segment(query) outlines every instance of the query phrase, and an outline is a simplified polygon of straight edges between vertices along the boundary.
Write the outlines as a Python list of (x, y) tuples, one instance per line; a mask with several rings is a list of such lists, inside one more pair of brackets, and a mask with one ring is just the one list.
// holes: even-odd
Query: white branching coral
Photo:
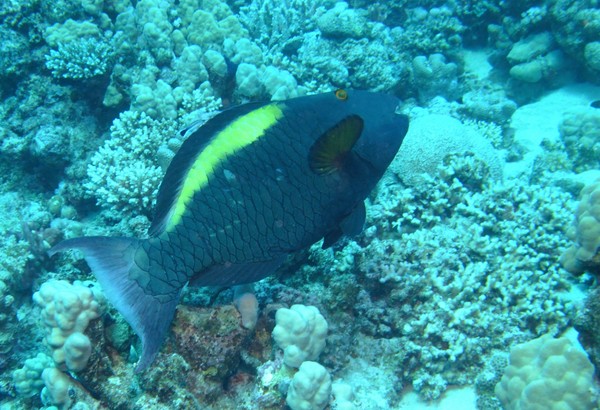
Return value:
[(56, 49), (51, 50), (46, 57), (46, 67), (51, 70), (53, 76), (57, 78), (74, 79), (86, 79), (105, 74), (110, 66), (112, 53), (111, 48), (107, 42), (94, 38), (86, 38), (63, 43), (59, 43)]
[(114, 121), (110, 131), (111, 136), (99, 150), (92, 157), (87, 171), (88, 179), (84, 186), (90, 196), (95, 197), (97, 202), (101, 207), (121, 213), (150, 215), (153, 208), (159, 185), (163, 177), (163, 172), (157, 162), (157, 152), (160, 145), (174, 135), (176, 131), (176, 122), (172, 120), (154, 120), (145, 114), (135, 111), (128, 111), (121, 114), (119, 118)]

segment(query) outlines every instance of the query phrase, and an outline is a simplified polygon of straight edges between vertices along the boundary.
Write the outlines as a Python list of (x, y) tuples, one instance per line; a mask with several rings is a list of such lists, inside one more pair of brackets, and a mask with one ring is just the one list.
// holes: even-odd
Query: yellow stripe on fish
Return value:
[(264, 135), (265, 131), (277, 123), (283, 116), (282, 107), (278, 104), (269, 104), (253, 111), (237, 119), (216, 135), (205, 148), (201, 151), (188, 172), (177, 200), (174, 205), (172, 214), (167, 224), (166, 231), (170, 232), (180, 221), (195, 193), (201, 190), (208, 182), (216, 167), (228, 156), (249, 145)]

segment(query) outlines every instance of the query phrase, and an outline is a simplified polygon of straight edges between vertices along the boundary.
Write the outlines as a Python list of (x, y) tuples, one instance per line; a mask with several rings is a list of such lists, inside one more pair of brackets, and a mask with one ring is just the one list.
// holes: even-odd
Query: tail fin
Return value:
[(109, 301), (116, 307), (140, 338), (142, 342), (142, 354), (136, 368), (136, 372), (142, 371), (152, 363), (159, 350), (173, 319), (181, 290), (175, 288), (172, 294), (153, 295), (148, 289), (153, 288), (146, 284), (142, 287), (135, 278), (147, 278), (151, 282), (162, 279), (153, 277), (135, 262), (134, 257), (138, 249), (143, 251), (140, 245), (143, 241), (133, 238), (84, 237), (65, 240), (49, 250), (50, 257), (56, 253), (70, 249), (77, 249), (82, 251), (86, 260), (96, 277)]

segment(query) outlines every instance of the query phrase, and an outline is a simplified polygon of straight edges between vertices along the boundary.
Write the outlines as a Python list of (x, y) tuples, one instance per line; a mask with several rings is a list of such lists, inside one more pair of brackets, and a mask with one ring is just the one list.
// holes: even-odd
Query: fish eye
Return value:
[(348, 99), (348, 94), (346, 90), (342, 89), (339, 89), (335, 91), (335, 95), (338, 100), (344, 101)]

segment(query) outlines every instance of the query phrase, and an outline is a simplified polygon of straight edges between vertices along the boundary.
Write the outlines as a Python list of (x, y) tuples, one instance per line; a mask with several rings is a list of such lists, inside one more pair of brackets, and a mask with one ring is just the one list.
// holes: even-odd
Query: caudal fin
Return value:
[(181, 289), (175, 289), (172, 295), (154, 295), (148, 290), (153, 288), (146, 283), (142, 287), (135, 278), (142, 278), (151, 282), (160, 279), (153, 277), (135, 262), (134, 257), (137, 251), (141, 251), (139, 244), (143, 241), (132, 238), (91, 237), (84, 237), (65, 240), (49, 250), (50, 257), (56, 253), (70, 249), (77, 249), (83, 252), (86, 260), (103, 289), (108, 300), (116, 307), (140, 338), (142, 342), (142, 354), (136, 368), (136, 372), (142, 371), (152, 363), (156, 356), (165, 337), (174, 316)]

